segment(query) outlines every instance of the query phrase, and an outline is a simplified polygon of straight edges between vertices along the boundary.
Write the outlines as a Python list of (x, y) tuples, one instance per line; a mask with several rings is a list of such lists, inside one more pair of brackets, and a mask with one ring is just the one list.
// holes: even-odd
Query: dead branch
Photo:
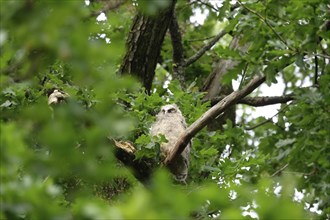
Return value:
[(137, 159), (135, 155), (136, 150), (134, 146), (131, 142), (127, 141), (118, 141), (110, 137), (106, 138), (116, 146), (115, 150), (114, 148), (114, 153), (117, 159), (122, 162), (125, 166), (130, 168), (131, 169), (133, 174), (140, 182), (144, 184), (148, 184), (150, 177), (152, 173), (153, 169), (156, 165), (154, 160), (150, 158), (143, 158)]
[[(256, 107), (265, 106), (267, 105), (280, 104), (286, 103), (295, 99), (293, 94), (287, 94), (289, 95), (277, 96), (272, 96), (252, 97), (245, 97), (240, 100), (237, 101), (237, 104), (244, 104)], [(227, 96), (219, 96), (210, 100), (212, 106), (214, 105)]]
[(241, 90), (235, 91), (228, 95), (207, 111), (198, 119), (191, 125), (187, 129), (179, 138), (170, 154), (166, 158), (163, 162), (165, 166), (169, 164), (179, 156), (192, 138), (212, 120), (222, 113), (227, 109), (233, 105), (239, 100), (248, 95), (265, 81), (265, 76), (257, 75)]
[(108, 139), (112, 140), (114, 142), (115, 146), (125, 151), (130, 154), (134, 154), (136, 150), (134, 146), (131, 142), (127, 141), (118, 141), (112, 138), (107, 137), (109, 138)]

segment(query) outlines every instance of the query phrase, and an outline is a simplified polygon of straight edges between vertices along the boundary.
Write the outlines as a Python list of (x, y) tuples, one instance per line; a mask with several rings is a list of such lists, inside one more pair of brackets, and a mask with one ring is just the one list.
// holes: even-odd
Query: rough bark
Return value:
[(174, 11), (169, 28), (170, 33), (171, 37), (171, 41), (173, 50), (172, 58), (173, 56), (173, 78), (178, 79), (182, 87), (184, 88), (185, 84), (184, 74), (185, 70), (184, 65), (184, 51), (182, 43), (182, 39), (178, 22), (176, 16)]
[(133, 24), (130, 32), (127, 39), (126, 44), (127, 50), (120, 69), (120, 74), (130, 74), (137, 77), (143, 84), (147, 92), (150, 92), (152, 84), (153, 79), (155, 74), (155, 70), (160, 53), (163, 41), (168, 27), (172, 17), (175, 1), (173, 0), (169, 7), (159, 12), (159, 14), (153, 17), (145, 15), (141, 13), (137, 13), (133, 20)]

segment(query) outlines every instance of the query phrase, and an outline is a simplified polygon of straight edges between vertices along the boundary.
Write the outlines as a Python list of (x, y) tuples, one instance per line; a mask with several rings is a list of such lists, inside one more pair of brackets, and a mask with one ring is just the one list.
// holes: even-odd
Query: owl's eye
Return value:
[(170, 113), (175, 113), (176, 111), (176, 109), (174, 108), (170, 109), (167, 111)]
[(165, 109), (160, 110), (163, 112), (161, 113), (165, 113)]

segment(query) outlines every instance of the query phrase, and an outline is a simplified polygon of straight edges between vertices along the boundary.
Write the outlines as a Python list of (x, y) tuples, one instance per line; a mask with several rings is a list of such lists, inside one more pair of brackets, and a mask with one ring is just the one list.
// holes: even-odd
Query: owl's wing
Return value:
[(189, 157), (192, 145), (192, 144), (191, 140), (187, 145), (184, 151), (187, 156), (188, 160), (189, 158)]
[(186, 122), (184, 118), (182, 118), (180, 122), (185, 129), (187, 128), (187, 126)]
[(184, 150), (181, 154), (181, 156), (176, 162), (175, 160), (171, 168), (173, 173), (175, 174), (175, 179), (180, 182), (182, 183), (186, 183), (186, 179), (188, 175), (189, 167), (189, 158), (190, 154), (191, 142), (189, 142)]

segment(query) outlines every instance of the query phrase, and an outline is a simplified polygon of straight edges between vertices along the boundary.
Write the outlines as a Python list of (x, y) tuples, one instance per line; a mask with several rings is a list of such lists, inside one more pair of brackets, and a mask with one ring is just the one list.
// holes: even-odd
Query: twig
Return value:
[[(315, 56), (321, 57), (325, 58), (330, 59), (330, 56), (322, 54), (312, 54)], [(307, 52), (306, 51), (306, 53), (307, 53)]]
[(314, 56), (315, 68), (314, 83), (314, 85), (317, 85), (318, 83), (318, 60), (317, 56)]
[(220, 11), (218, 10), (220, 9), (216, 8), (210, 4), (204, 2), (200, 0), (196, 0), (195, 2), (199, 3), (208, 7), (216, 11)]
[(245, 130), (252, 130), (265, 124), (272, 121), (273, 118), (285, 110), (289, 105), (287, 105), (284, 107), (276, 113), (276, 114), (269, 118), (255, 125), (250, 127), (246, 127)]
[[(225, 27), (221, 32), (220, 32), (211, 40), (206, 44), (195, 54), (189, 58), (185, 60), (184, 65), (184, 67), (186, 67), (190, 65), (196, 61), (202, 56), (203, 56), (206, 51), (207, 51), (219, 41), (222, 37), (228, 33), (228, 30), (227, 32)], [(210, 5), (199, 0), (195, 0), (200, 3), (208, 6), (217, 11), (219, 10)], [(235, 10), (238, 6), (238, 4), (236, 4), (231, 7), (231, 11)], [(230, 19), (232, 18), (228, 18), (226, 19)], [(193, 1), (192, 3), (194, 3)]]
[(243, 71), (242, 78), (241, 80), (238, 88), (240, 89), (243, 84), (243, 82), (245, 78), (246, 73), (248, 65), (248, 63), (246, 63), (246, 64)]
[[(323, 57), (323, 64), (320, 71), (320, 75), (323, 75), (324, 73), (324, 72), (326, 65), (326, 58)], [(321, 49), (324, 50), (324, 49), (321, 44)]]
[(283, 171), (283, 173), (288, 174), (295, 174), (299, 175), (310, 176), (315, 174), (317, 170), (315, 169), (314, 168), (311, 172), (307, 173), (300, 172), (290, 171)]
[(206, 44), (195, 54), (186, 60), (183, 65), (184, 66), (186, 67), (190, 65), (196, 61), (202, 56), (203, 56), (206, 51), (207, 51), (213, 46), (226, 34), (227, 34), (227, 31), (225, 29), (220, 32), (210, 41)]
[(286, 167), (290, 164), (285, 164), (284, 166), (271, 175), (271, 177), (274, 177), (275, 176), (285, 169), (286, 169)]
[(187, 42), (192, 42), (203, 41), (211, 39), (215, 37), (216, 35), (212, 36), (199, 39), (187, 40)]
[(297, 51), (295, 50), (289, 46), (285, 40), (281, 37), (282, 36), (278, 34), (272, 25), (268, 23), (267, 19), (265, 18), (257, 12), (251, 9), (244, 4), (239, 0), (237, 0), (239, 4), (245, 8), (245, 9), (254, 14), (258, 17), (259, 17), (259, 19), (267, 25), (278, 38), (281, 42), (287, 46), (290, 50)]

